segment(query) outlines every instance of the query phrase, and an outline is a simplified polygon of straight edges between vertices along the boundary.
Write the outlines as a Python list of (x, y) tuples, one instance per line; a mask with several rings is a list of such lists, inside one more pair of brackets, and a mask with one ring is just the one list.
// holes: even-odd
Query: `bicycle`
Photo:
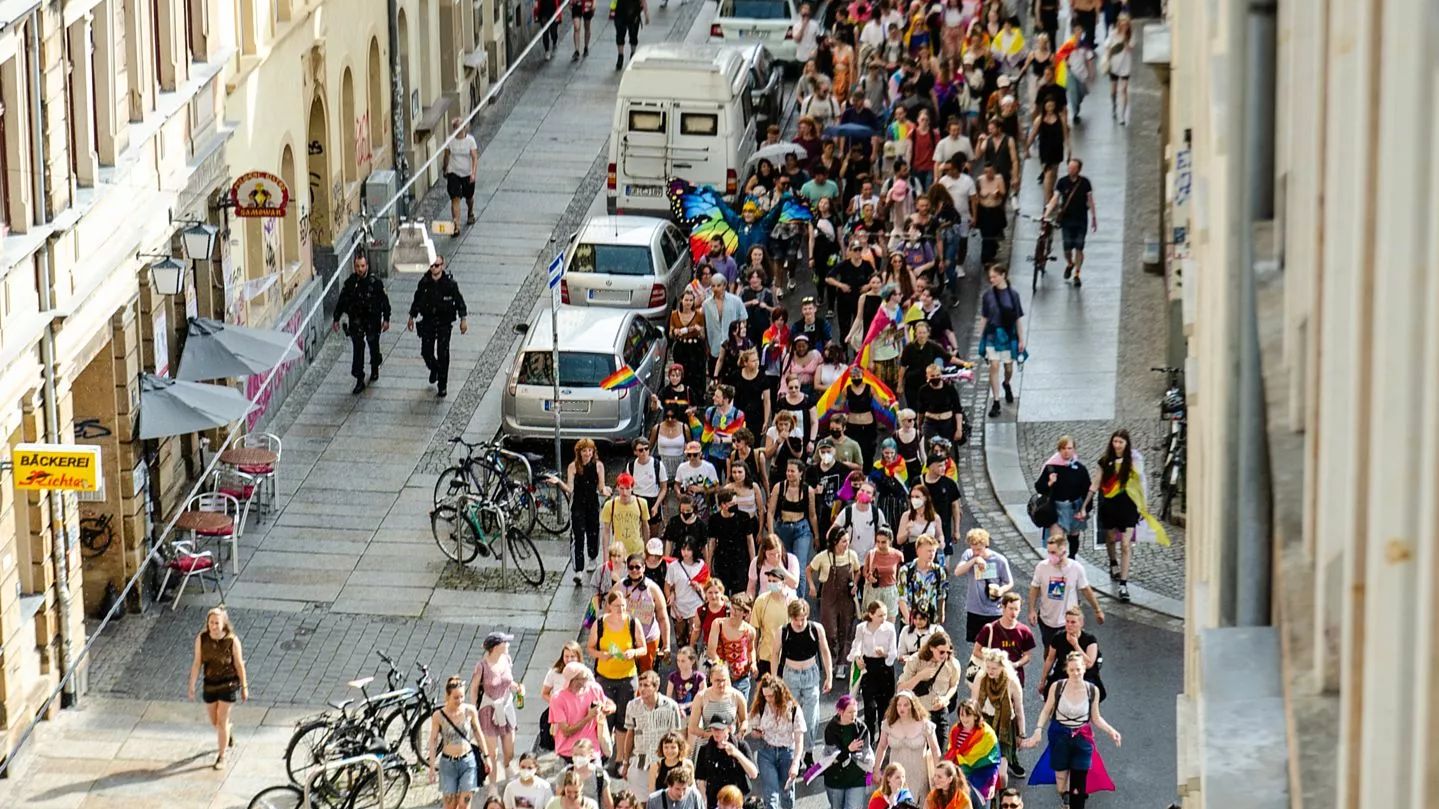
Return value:
[(463, 446), (467, 452), (457, 463), (441, 472), (435, 484), (433, 504), (438, 507), (451, 501), (461, 494), (479, 495), (491, 501), (504, 504), (508, 512), (518, 516), (520, 530), (526, 534), (532, 533), (536, 524), (551, 534), (560, 535), (569, 529), (571, 519), (569, 494), (561, 486), (556, 471), (542, 468), (536, 473), (534, 465), (542, 460), (539, 456), (511, 451), (491, 442), (469, 442), (458, 436), (450, 439), (449, 444)]
[[(400, 808), (407, 796), (412, 781), (409, 769), (386, 748), (382, 739), (371, 737), (365, 744), (354, 745), (355, 753), (331, 766), (330, 770), (317, 773), (307, 779), (309, 803), (305, 802), (306, 790), (291, 784), (271, 786), (256, 794), (247, 806), (252, 809), (376, 809), (381, 806), (390, 809)], [(383, 773), (383, 787), (373, 765), (376, 758)]]
[(1153, 367), (1151, 371), (1165, 374), (1167, 389), (1160, 401), (1160, 422), (1168, 422), (1169, 427), (1165, 445), (1165, 452), (1159, 485), (1160, 501), (1157, 516), (1164, 521), (1171, 521), (1174, 500), (1182, 496), (1187, 455), (1187, 412), (1183, 390), (1183, 369), (1171, 367)]
[[(420, 689), (404, 686), (405, 676), (383, 652), (376, 652), (389, 667), (386, 676), (388, 691), (373, 697), (368, 694), (368, 686), (376, 678), (368, 677), (350, 681), (348, 686), (360, 690), (362, 697), (357, 706), (354, 699), (329, 701), (332, 711), (300, 721), (288, 742), (284, 756), (287, 774), (294, 785), (301, 785), (314, 771), (335, 758), (334, 749), (351, 746), (348, 742), (374, 735), (387, 740), (386, 730), (394, 712), (417, 702), (429, 703), (423, 687), (428, 683), (428, 668), (422, 667)], [(417, 751), (421, 748), (412, 740), (412, 748)], [(396, 742), (393, 750), (398, 751), (400, 743)]]
[(1046, 216), (1038, 217), (1020, 214), (1025, 218), (1038, 222), (1038, 228), (1033, 253), (1029, 258), (1033, 267), (1032, 286), (1031, 292), (1037, 291), (1041, 276), (1047, 274), (1047, 263), (1058, 260), (1051, 254), (1056, 221)]
[(524, 581), (533, 586), (542, 584), (545, 577), (544, 563), (532, 539), (509, 520), (505, 505), (463, 491), (455, 498), (436, 507), (431, 513), (432, 534), (444, 554), (455, 562), (466, 565), (480, 555), (492, 555), (503, 562), (507, 553)]

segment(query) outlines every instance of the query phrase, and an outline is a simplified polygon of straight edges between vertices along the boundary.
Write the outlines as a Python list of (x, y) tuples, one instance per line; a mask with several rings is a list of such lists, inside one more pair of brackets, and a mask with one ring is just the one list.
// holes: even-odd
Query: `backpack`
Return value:
[[(838, 520), (835, 520), (830, 529), (831, 543), (835, 534), (839, 531), (855, 525), (853, 516), (854, 504), (850, 503), (843, 509), (844, 525), (840, 525)], [(881, 515), (877, 506), (872, 503), (870, 508), (871, 518), (871, 528), (876, 531), (881, 526), (880, 519)], [(888, 527), (887, 521), (883, 526)]]
[[(655, 483), (661, 490), (661, 496), (664, 492), (665, 486), (661, 479), (659, 458), (656, 454), (651, 453), (652, 472)], [(630, 458), (626, 464), (625, 471), (633, 476), (635, 465), (635, 458)]]

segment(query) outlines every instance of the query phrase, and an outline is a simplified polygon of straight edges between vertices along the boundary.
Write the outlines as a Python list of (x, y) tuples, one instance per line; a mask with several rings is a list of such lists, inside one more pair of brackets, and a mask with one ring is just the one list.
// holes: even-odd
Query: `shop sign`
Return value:
[(152, 332), (155, 372), (157, 376), (168, 376), (169, 368), (168, 331), (167, 314), (163, 304), (152, 311)]
[(289, 190), (281, 178), (267, 172), (250, 172), (237, 179), (231, 189), (231, 199), (236, 215), (240, 217), (284, 217), (290, 198)]
[(100, 490), (101, 482), (101, 447), (89, 445), (22, 443), (16, 445), (11, 457), (16, 490), (59, 490), (93, 492)]

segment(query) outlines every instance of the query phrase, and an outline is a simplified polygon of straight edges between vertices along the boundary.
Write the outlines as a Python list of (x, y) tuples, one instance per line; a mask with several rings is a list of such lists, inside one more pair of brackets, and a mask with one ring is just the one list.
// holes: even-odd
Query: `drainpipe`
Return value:
[[(398, 0), (387, 0), (387, 18), (390, 59), (390, 80), (392, 91), (391, 147), (393, 155), (393, 166), (396, 174), (397, 188), (405, 188), (409, 175), (405, 151), (407, 133), (405, 125), (405, 112), (407, 101), (400, 58), (401, 52), (398, 27)], [(398, 214), (401, 220), (408, 219), (408, 198), (403, 193), (397, 202)]]
[(1276, 23), (1276, 0), (1249, 0), (1245, 19), (1244, 104), (1242, 170), (1249, 180), (1241, 192), (1239, 251), (1241, 281), (1239, 285), (1238, 468), (1237, 529), (1235, 552), (1237, 580), (1234, 592), (1233, 615), (1236, 626), (1266, 626), (1272, 623), (1271, 596), (1273, 570), (1272, 479), (1267, 437), (1267, 414), (1258, 331), (1255, 223), (1273, 216), (1274, 182), (1274, 118)]
[[(50, 490), (52, 539), (51, 552), (59, 614), (57, 628), (61, 647), (59, 676), (65, 684), (61, 703), (63, 708), (77, 704), (77, 694), (73, 679), (67, 676), (73, 667), (71, 641), (68, 623), (72, 602), (68, 576), (68, 551), (67, 510), (64, 497), (58, 490)], [(35, 197), (35, 224), (42, 226), (48, 223), (46, 203), (47, 187), (45, 178), (46, 146), (42, 122), (40, 66), (39, 8), (30, 16), (30, 50), (27, 69), (30, 74), (30, 127), (36, 165), (33, 174), (33, 190)], [(55, 376), (55, 327), (53, 316), (47, 323), (41, 342), (46, 441), (61, 443)], [(53, 311), (51, 251), (50, 241), (47, 237), (39, 251), (40, 265), (39, 302), (41, 311)]]

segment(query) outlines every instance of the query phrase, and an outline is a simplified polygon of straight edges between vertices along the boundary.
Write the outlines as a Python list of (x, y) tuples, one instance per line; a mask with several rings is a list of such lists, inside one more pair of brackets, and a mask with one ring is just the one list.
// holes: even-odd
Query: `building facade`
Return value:
[(1268, 3), (1168, 3), (1171, 54), (1168, 231), (1170, 275), (1183, 302), (1189, 410), (1186, 681), (1178, 703), (1179, 789), (1185, 807), (1429, 807), (1439, 794), (1439, 609), (1439, 338), (1439, 241), (1439, 164), (1436, 160), (1436, 56), (1428, 37), (1439, 25), (1439, 6), (1424, 0), (1379, 0), (1313, 4), (1281, 0)]
[[(505, 65), (504, 6), (491, 0), (22, 0), (0, 3), (0, 436), (6, 460), (21, 442), (77, 443), (101, 446), (104, 491), (85, 495), (17, 491), (9, 467), (0, 467), (0, 757), (6, 756), (69, 669), (78, 675), (51, 712), (83, 692), (84, 617), (101, 614), (143, 566), (155, 526), (176, 509), (202, 469), (201, 436), (137, 441), (141, 373), (172, 375), (180, 358), (187, 318), (196, 316), (294, 332), (336, 271), (335, 256), (363, 237), (361, 207), (366, 181), (389, 169), (422, 165), (448, 136), (448, 117), (467, 114)], [(255, 170), (280, 176), (291, 195), (287, 216), (266, 219), (235, 218), (225, 203), (233, 180)], [(271, 418), (306, 362), (284, 368), (245, 425), (255, 429)], [(159, 295), (148, 265), (165, 255), (181, 257), (188, 276), (182, 295)], [(185, 256), (178, 233), (195, 223), (214, 225), (221, 234), (211, 255)], [(311, 325), (300, 342), (312, 358), (326, 332)], [(412, 193), (421, 195), (440, 177), (434, 168), (419, 178)], [(129, 606), (154, 594), (142, 576)], [(260, 378), (231, 381), (257, 395)]]

